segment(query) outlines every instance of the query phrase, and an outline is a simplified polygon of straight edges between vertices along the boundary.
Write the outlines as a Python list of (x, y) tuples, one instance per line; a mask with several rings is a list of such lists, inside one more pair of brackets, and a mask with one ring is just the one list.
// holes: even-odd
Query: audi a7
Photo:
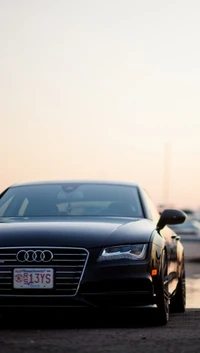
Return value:
[(171, 230), (170, 225), (185, 222), (186, 215), (180, 210), (166, 209), (160, 214), (146, 191), (140, 184), (127, 182), (107, 181), (73, 180), (71, 181), (46, 181), (13, 185), (2, 192), (0, 196), (0, 310), (12, 307), (21, 308), (45, 307), (82, 308), (96, 310), (131, 310), (137, 308), (151, 308), (155, 311), (157, 323), (163, 325), (169, 321), (169, 311), (185, 312), (185, 282), (184, 249), (179, 237)]

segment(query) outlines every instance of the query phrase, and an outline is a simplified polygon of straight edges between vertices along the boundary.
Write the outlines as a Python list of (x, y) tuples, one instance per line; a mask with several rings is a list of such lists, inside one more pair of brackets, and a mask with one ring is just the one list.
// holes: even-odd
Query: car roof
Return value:
[(93, 180), (85, 179), (71, 179), (69, 180), (48, 180), (36, 181), (21, 183), (17, 183), (10, 186), (10, 187), (14, 188), (15, 187), (28, 186), (47, 185), (66, 184), (71, 183), (90, 184), (118, 185), (129, 186), (140, 187), (142, 186), (138, 183), (129, 181), (107, 180), (97, 180), (91, 179)]

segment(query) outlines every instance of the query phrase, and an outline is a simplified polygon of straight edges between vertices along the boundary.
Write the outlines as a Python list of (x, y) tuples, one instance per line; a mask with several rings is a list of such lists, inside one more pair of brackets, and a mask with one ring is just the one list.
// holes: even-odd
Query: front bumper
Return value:
[(79, 294), (88, 302), (95, 306), (121, 307), (129, 307), (146, 306), (154, 304), (154, 287), (151, 275), (150, 275), (148, 262), (141, 263), (136, 263), (127, 265), (126, 263), (122, 264), (102, 264), (93, 268), (86, 272), (79, 290)]
[(6, 308), (17, 307), (36, 307), (40, 308), (44, 307), (89, 308), (119, 308), (134, 308), (154, 306), (156, 302), (156, 299), (154, 287), (154, 281), (150, 274), (150, 269), (148, 261), (141, 262), (132, 264), (129, 262), (117, 264), (115, 262), (111, 264), (105, 263), (88, 263), (81, 281), (77, 294), (71, 297), (63, 293), (63, 295), (57, 295), (49, 291), (32, 290), (28, 289), (11, 291), (10, 294), (4, 295), (0, 295), (0, 307)]

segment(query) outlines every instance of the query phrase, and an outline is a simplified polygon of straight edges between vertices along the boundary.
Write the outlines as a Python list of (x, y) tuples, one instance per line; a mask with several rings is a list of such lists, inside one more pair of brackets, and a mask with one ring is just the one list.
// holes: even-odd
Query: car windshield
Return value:
[(134, 217), (144, 218), (137, 187), (111, 184), (67, 183), (59, 183), (57, 184), (42, 184), (15, 186), (8, 189), (0, 198), (0, 217), (49, 217), (72, 216), (111, 216)]

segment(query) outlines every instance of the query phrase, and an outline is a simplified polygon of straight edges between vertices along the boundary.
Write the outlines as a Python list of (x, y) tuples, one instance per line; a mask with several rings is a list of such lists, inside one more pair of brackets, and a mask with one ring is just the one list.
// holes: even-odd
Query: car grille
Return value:
[[(12, 248), (0, 248), (0, 296), (5, 295), (38, 295), (53, 296), (57, 295), (62, 296), (74, 296), (77, 294), (81, 280), (82, 279), (87, 262), (89, 253), (86, 249), (82, 248), (37, 247), (30, 247)], [(52, 268), (54, 271), (54, 289), (13, 289), (13, 276), (14, 268)], [(17, 255), (19, 251), (29, 251), (31, 255), (36, 249), (39, 254), (43, 251), (50, 251), (53, 255), (52, 259), (48, 258), (48, 262), (41, 261), (37, 258), (38, 263), (34, 261), (30, 262), (25, 259), (23, 262), (18, 260)]]

